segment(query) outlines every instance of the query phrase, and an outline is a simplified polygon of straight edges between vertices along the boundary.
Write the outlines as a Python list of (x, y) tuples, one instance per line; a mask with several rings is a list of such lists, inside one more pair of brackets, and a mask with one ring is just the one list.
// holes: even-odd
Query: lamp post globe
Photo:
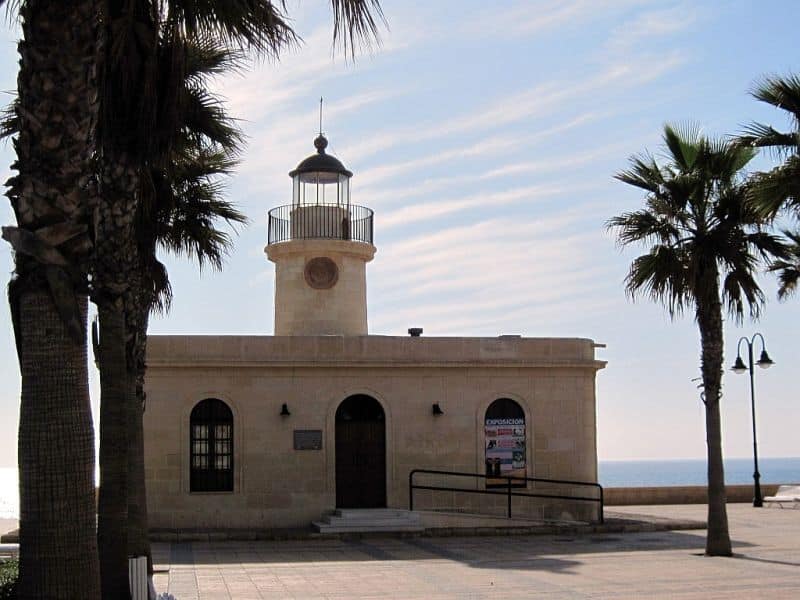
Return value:
[(763, 369), (767, 369), (773, 365), (774, 363), (769, 356), (766, 351), (767, 350), (762, 350), (761, 355), (759, 359), (756, 364)]

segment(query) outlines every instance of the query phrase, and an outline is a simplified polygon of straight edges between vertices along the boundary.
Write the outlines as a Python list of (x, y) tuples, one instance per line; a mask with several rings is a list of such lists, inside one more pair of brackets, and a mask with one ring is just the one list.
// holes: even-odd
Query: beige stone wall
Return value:
[[(314, 239), (310, 240), (293, 240), (270, 245), (265, 248), (268, 258), (276, 264), (275, 287), (275, 312), (274, 331), (277, 336), (345, 335), (350, 336), (367, 335), (366, 265), (373, 257), (376, 250), (372, 245), (359, 242)], [(307, 261), (319, 257), (331, 258), (338, 268), (338, 281), (331, 289), (315, 289), (309, 286), (303, 274)]]
[[(606, 364), (595, 360), (592, 340), (460, 338), (339, 337), (155, 336), (149, 342), (145, 442), (149, 516), (153, 528), (261, 528), (303, 526), (335, 506), (335, 413), (339, 403), (352, 394), (369, 394), (382, 404), (386, 417), (387, 502), (390, 507), (408, 508), (408, 476), (411, 469), (422, 468), (484, 473), (483, 420), (487, 406), (497, 398), (508, 397), (518, 402), (526, 414), (528, 476), (596, 482), (595, 372)], [(229, 493), (189, 493), (189, 414), (196, 403), (211, 396), (227, 402), (234, 414), (234, 491)], [(514, 512), (519, 516), (591, 519), (596, 515), (594, 505), (573, 502), (514, 499)], [(505, 498), (461, 494), (420, 492), (415, 496), (418, 508), (457, 509), (505, 510)], [(322, 429), (323, 450), (293, 451), (294, 429)], [(482, 483), (472, 478), (458, 481), (458, 486), (484, 488)], [(446, 414), (434, 417), (430, 406), (437, 401)], [(292, 416), (280, 417), (281, 404), (287, 403)], [(540, 484), (537, 489), (546, 493), (557, 490)]]

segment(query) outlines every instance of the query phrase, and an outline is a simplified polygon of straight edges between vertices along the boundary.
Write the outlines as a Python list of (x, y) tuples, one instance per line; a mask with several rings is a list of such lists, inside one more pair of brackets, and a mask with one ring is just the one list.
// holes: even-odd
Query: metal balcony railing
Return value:
[(329, 239), (353, 241), (373, 244), (373, 211), (366, 207), (354, 205), (345, 206), (320, 204), (318, 205), (285, 205), (271, 209), (268, 214), (268, 244), (300, 239)]

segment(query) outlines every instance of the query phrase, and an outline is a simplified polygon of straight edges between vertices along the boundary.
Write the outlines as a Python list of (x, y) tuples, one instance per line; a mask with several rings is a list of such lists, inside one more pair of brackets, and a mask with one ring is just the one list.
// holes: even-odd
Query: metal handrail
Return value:
[(275, 207), (268, 212), (268, 244), (298, 239), (331, 239), (361, 242), (373, 244), (373, 212), (370, 208), (355, 205), (315, 204), (286, 205)]
[[(603, 488), (599, 483), (541, 478), (533, 478), (513, 476), (488, 476), (484, 474), (424, 469), (412, 469), (409, 474), (409, 510), (413, 510), (414, 499), (413, 495), (414, 489), (458, 492), (507, 496), (507, 518), (512, 518), (512, 497), (532, 497), (595, 502), (599, 503), (599, 523), (604, 524), (604, 497)], [(456, 488), (451, 487), (428, 485), (414, 485), (413, 478), (416, 473), (465, 477), (475, 477), (485, 479), (502, 479), (507, 481), (504, 491), (498, 491), (487, 489)], [(599, 497), (551, 494), (512, 492), (512, 481), (533, 482), (593, 487), (599, 491)]]

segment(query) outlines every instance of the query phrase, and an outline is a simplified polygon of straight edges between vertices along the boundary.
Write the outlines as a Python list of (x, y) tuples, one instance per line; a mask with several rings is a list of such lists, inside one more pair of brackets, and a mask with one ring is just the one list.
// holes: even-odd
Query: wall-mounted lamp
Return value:
[(439, 404), (440, 403), (434, 403), (432, 406), (432, 414), (435, 416), (440, 416), (444, 414), (444, 413), (442, 409)]
[(291, 414), (286, 403), (283, 403), (281, 408), (280, 415), (280, 416), (285, 417), (290, 416)]

